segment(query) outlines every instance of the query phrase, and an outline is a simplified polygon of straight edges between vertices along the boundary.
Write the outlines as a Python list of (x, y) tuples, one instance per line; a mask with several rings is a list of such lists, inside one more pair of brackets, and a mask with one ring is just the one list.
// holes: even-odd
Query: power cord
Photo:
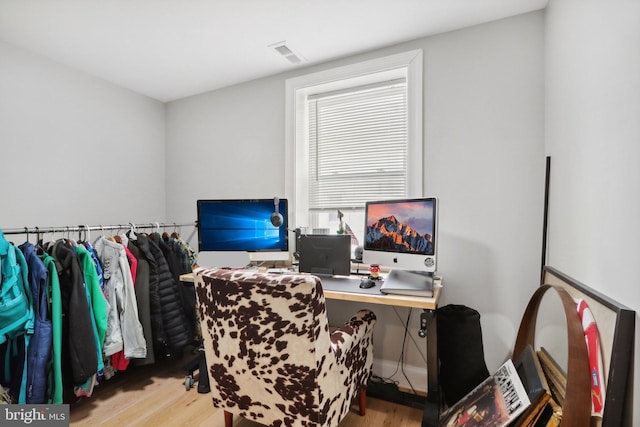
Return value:
[[(414, 344), (417, 350), (426, 365), (428, 363), (426, 357), (421, 349), (421, 347), (416, 341), (413, 335), (409, 335), (409, 336), (411, 340)], [(405, 328), (405, 334), (408, 328), (408, 319), (406, 325), (403, 321), (395, 306), (393, 306), (394, 311), (401, 323)], [(410, 317), (412, 309), (410, 307), (409, 312), (409, 317)]]
[(414, 394), (418, 394), (417, 393), (411, 382), (408, 377), (404, 369), (404, 356), (405, 350), (406, 340), (408, 333), (408, 325), (411, 315), (412, 309), (410, 308), (408, 313), (407, 320), (405, 324), (405, 328), (402, 345), (402, 349), (400, 357), (400, 364), (402, 373), (407, 382), (411, 388)]

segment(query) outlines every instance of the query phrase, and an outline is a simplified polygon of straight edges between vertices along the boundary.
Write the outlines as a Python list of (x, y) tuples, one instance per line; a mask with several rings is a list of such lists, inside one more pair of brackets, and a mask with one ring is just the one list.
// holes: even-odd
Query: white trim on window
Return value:
[(422, 106), (422, 73), (423, 63), (421, 49), (398, 54), (288, 79), (285, 86), (285, 195), (289, 199), (290, 223), (292, 227), (309, 225), (306, 219), (308, 208), (306, 193), (308, 186), (305, 176), (296, 176), (296, 162), (302, 162), (308, 159), (308, 154), (300, 149), (302, 144), (297, 144), (297, 138), (301, 138), (306, 129), (300, 129), (298, 125), (306, 122), (301, 116), (302, 111), (297, 111), (297, 104), (310, 94), (310, 88), (321, 90), (340, 90), (353, 85), (355, 80), (360, 84), (370, 84), (363, 76), (375, 73), (387, 73), (390, 79), (398, 77), (397, 69), (406, 69), (408, 112), (408, 136), (409, 143), (407, 196), (412, 197), (422, 196), (423, 175)]

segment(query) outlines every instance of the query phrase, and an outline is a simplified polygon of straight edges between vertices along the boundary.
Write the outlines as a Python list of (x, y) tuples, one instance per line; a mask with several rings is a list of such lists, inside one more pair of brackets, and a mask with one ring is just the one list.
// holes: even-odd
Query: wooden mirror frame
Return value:
[[(574, 348), (578, 342), (576, 327), (571, 325), (578, 318), (573, 299), (582, 299), (586, 301), (598, 326), (603, 360), (606, 391), (604, 410), (602, 421), (602, 427), (631, 427), (633, 415), (633, 388), (634, 368), (633, 363), (635, 344), (635, 311), (625, 306), (550, 266), (544, 266), (541, 287), (535, 292), (523, 317), (514, 352), (516, 358), (527, 343), (534, 345), (535, 323), (537, 308), (544, 293), (550, 289), (555, 289), (560, 295), (567, 319), (569, 354), (567, 378), (567, 399), (577, 399), (574, 404), (582, 405), (583, 391), (570, 392), (569, 387), (584, 387), (584, 385), (575, 386), (569, 383), (575, 381), (581, 384), (584, 380), (584, 374), (588, 375), (588, 365), (584, 366), (582, 351), (586, 352), (583, 335), (580, 348)], [(576, 425), (565, 417), (573, 411), (564, 411), (562, 426)], [(572, 303), (577, 316), (568, 316)], [(565, 407), (569, 409), (570, 402), (565, 402)], [(590, 385), (587, 381), (587, 386), (590, 394)], [(576, 373), (572, 370), (585, 371)], [(571, 380), (574, 375), (577, 380)], [(580, 331), (582, 335), (582, 328), (580, 324)]]

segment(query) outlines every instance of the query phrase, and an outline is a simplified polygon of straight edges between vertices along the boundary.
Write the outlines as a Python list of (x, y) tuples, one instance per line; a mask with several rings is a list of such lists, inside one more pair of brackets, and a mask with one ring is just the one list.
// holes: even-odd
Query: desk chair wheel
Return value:
[(192, 375), (187, 375), (184, 380), (184, 383), (186, 391), (188, 391), (194, 386), (195, 382), (195, 381)]

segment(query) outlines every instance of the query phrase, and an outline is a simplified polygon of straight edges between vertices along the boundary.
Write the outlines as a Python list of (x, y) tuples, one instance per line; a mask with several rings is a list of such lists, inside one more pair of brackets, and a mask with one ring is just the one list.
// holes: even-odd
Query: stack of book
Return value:
[(544, 418), (548, 421), (544, 424), (538, 425), (553, 427), (559, 425), (562, 418), (562, 407), (564, 403), (567, 379), (565, 373), (543, 346), (537, 353), (537, 355), (549, 386), (550, 396), (549, 402), (545, 406), (543, 410)]

